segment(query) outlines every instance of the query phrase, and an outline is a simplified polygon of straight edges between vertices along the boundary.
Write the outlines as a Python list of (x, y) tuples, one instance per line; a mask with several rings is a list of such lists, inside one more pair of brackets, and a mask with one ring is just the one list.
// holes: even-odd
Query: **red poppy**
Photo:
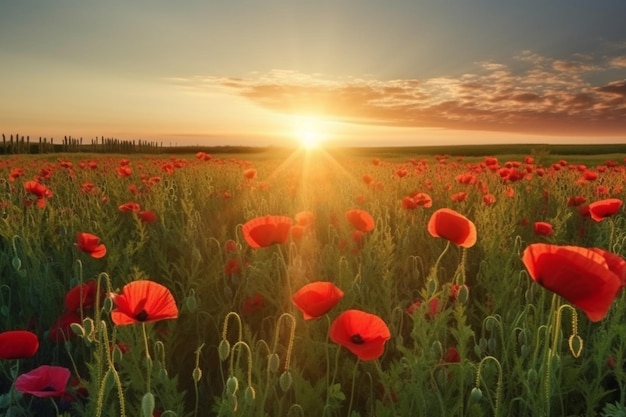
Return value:
[(432, 198), (426, 193), (418, 192), (414, 192), (407, 196), (402, 199), (402, 205), (404, 209), (414, 209), (420, 206), (426, 208), (430, 208), (432, 205)]
[(52, 326), (48, 334), (48, 339), (52, 342), (59, 343), (63, 343), (76, 337), (76, 334), (71, 329), (71, 325), (75, 323), (82, 324), (79, 312), (74, 310), (63, 313)]
[(134, 202), (128, 202), (121, 204), (117, 209), (121, 212), (131, 212), (138, 213), (142, 210), (139, 204)]
[(167, 319), (174, 319), (178, 317), (178, 310), (174, 298), (170, 292), (165, 286), (150, 280), (138, 280), (129, 283), (124, 286), (121, 294), (111, 294), (111, 298), (115, 304), (116, 308), (111, 311), (111, 319), (117, 325), (125, 325), (143, 322), (152, 322)]
[(39, 347), (39, 341), (36, 334), (26, 330), (13, 330), (0, 333), (0, 360), (6, 360), (28, 358), (33, 356), (37, 351)]
[(386, 341), (391, 337), (389, 329), (383, 320), (378, 316), (358, 310), (347, 310), (340, 314), (332, 323), (330, 329), (330, 339), (334, 342), (347, 348), (361, 360), (374, 360), (378, 358), (383, 354)]
[(621, 199), (612, 198), (594, 202), (589, 205), (589, 212), (592, 219), (598, 222), (602, 221), (605, 218), (613, 215), (617, 213), (620, 209), (623, 203)]
[(143, 223), (152, 223), (156, 222), (158, 218), (156, 213), (153, 211), (149, 210), (139, 211), (139, 217)]
[(346, 217), (349, 222), (354, 228), (363, 232), (369, 232), (373, 230), (375, 226), (374, 220), (370, 214), (367, 211), (359, 209), (351, 209), (346, 212)]
[(253, 168), (249, 168), (249, 169), (244, 170), (243, 174), (244, 178), (251, 180), (252, 179), (256, 178), (257, 174), (257, 170)]
[(308, 320), (321, 317), (331, 309), (341, 300), (344, 295), (343, 291), (330, 282), (319, 281), (307, 284), (298, 290), (292, 297), (292, 302), (303, 314), (305, 320)]
[(60, 397), (64, 395), (71, 374), (70, 370), (64, 367), (43, 365), (27, 373), (20, 375), (16, 378), (14, 386), (17, 391), (23, 394), (30, 394), (37, 397)]
[(536, 235), (547, 236), (552, 236), (553, 232), (553, 225), (547, 222), (535, 222), (534, 225), (534, 232)]
[(623, 287), (626, 286), (626, 260), (620, 256), (614, 253), (598, 248), (591, 248), (592, 251), (601, 255), (605, 259), (608, 268), (619, 277)]
[(230, 253), (235, 252), (238, 250), (238, 243), (235, 241), (231, 239), (230, 239), (225, 242), (224, 247), (226, 253)]
[(457, 202), (462, 202), (467, 200), (468, 194), (467, 192), (459, 192), (457, 193), (456, 193), (451, 196), (451, 200)]
[(306, 227), (311, 226), (315, 223), (315, 215), (313, 212), (309, 211), (301, 211), (295, 215), (295, 220), (298, 225)]
[(104, 257), (106, 253), (106, 246), (100, 242), (100, 238), (97, 236), (90, 233), (81, 232), (77, 232), (77, 241), (74, 245), (80, 250), (88, 254), (93, 258), (98, 259)]
[(291, 218), (283, 216), (268, 215), (251, 219), (243, 225), (242, 230), (246, 242), (253, 248), (258, 248), (267, 247), (272, 245), (285, 243), (289, 239), (292, 222)]
[[(34, 180), (24, 182), (24, 187), (25, 191), (35, 197), (36, 201), (36, 206), (39, 208), (44, 208), (46, 205), (46, 199), (52, 197), (53, 195), (52, 191), (50, 190), (44, 185)], [(28, 199), (23, 203), (27, 206), (29, 206), (33, 203), (32, 199)]]
[(77, 311), (81, 308), (92, 308), (95, 302), (97, 294), (97, 280), (91, 279), (84, 283), (75, 286), (65, 295), (65, 306), (67, 311)]
[(243, 315), (249, 315), (257, 312), (262, 310), (265, 306), (265, 298), (260, 293), (256, 293), (251, 296), (246, 298), (243, 303), (242, 309)]
[(457, 245), (467, 248), (471, 247), (476, 243), (477, 237), (476, 227), (473, 222), (454, 210), (446, 208), (443, 208), (436, 211), (431, 217), (428, 224), (428, 232), (434, 237), (440, 237), (448, 240)]
[[(429, 300), (425, 317), (429, 320), (434, 319), (440, 311), (439, 298), (435, 297)], [(422, 300), (415, 300), (412, 304), (408, 306), (406, 310), (409, 315), (413, 315), (415, 312), (419, 310), (422, 304)]]
[(621, 264), (620, 273), (626, 270), (623, 265), (612, 258), (609, 263), (606, 256), (593, 249), (574, 246), (561, 246), (538, 243), (529, 245), (524, 251), (522, 259), (532, 279), (547, 289), (559, 295), (585, 312), (590, 320), (596, 322), (604, 318), (622, 284), (623, 275), (618, 276), (617, 271), (611, 269)]
[(461, 358), (457, 348), (455, 347), (448, 347), (444, 355), (443, 360), (446, 363), (457, 363), (461, 362)]

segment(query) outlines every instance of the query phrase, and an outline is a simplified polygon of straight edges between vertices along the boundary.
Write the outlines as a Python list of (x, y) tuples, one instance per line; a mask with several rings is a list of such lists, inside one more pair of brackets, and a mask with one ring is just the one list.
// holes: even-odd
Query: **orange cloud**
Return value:
[(295, 114), (314, 113), (339, 120), (355, 123), (398, 126), (563, 135), (626, 135), (626, 80), (612, 80), (597, 84), (589, 80), (599, 80), (605, 70), (626, 64), (625, 57), (621, 56), (595, 63), (591, 57), (579, 55), (570, 60), (555, 60), (525, 50), (521, 55), (515, 57), (516, 64), (512, 67), (502, 63), (480, 62), (478, 71), (457, 77), (438, 77), (422, 80), (412, 79), (379, 80), (368, 78), (337, 79), (319, 74), (306, 74), (290, 71), (276, 71), (244, 78), (208, 78), (180, 81), (186, 88), (204, 88), (208, 86), (224, 88), (261, 106), (278, 112)]

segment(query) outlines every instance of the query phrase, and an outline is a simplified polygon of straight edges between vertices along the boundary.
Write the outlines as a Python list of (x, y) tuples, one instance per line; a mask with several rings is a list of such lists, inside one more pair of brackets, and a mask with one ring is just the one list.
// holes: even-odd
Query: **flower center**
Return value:
[(140, 312), (135, 315), (135, 319), (138, 321), (143, 322), (147, 320), (148, 318), (148, 313), (144, 310), (146, 309), (142, 309)]
[(357, 333), (357, 334), (351, 336), (351, 339), (352, 343), (360, 345), (365, 343), (365, 342), (361, 335)]

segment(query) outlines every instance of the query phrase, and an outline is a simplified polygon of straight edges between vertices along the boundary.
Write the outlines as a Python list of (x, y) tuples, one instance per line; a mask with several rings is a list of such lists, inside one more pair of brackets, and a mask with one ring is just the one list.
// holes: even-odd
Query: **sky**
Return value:
[(285, 146), (303, 140), (323, 140), (326, 145), (353, 146), (403, 146), (508, 143), (626, 143), (626, 0), (229, 0), (117, 0), (95, 1), (65, 0), (0, 0), (0, 133), (45, 137), (108, 137), (159, 141), (166, 145), (204, 145)]

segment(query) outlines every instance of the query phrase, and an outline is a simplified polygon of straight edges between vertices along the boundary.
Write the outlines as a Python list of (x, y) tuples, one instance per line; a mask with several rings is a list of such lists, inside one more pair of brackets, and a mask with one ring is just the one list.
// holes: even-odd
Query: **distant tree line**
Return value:
[(163, 152), (163, 143), (138, 139), (139, 140), (122, 140), (114, 138), (95, 138), (85, 141), (81, 138), (74, 138), (70, 136), (64, 136), (62, 140), (55, 142), (54, 138), (46, 138), (39, 137), (38, 140), (31, 140), (30, 136), (21, 136), (18, 134), (5, 135), (3, 132), (0, 154), (32, 154), (88, 152), (91, 153), (159, 153)]

